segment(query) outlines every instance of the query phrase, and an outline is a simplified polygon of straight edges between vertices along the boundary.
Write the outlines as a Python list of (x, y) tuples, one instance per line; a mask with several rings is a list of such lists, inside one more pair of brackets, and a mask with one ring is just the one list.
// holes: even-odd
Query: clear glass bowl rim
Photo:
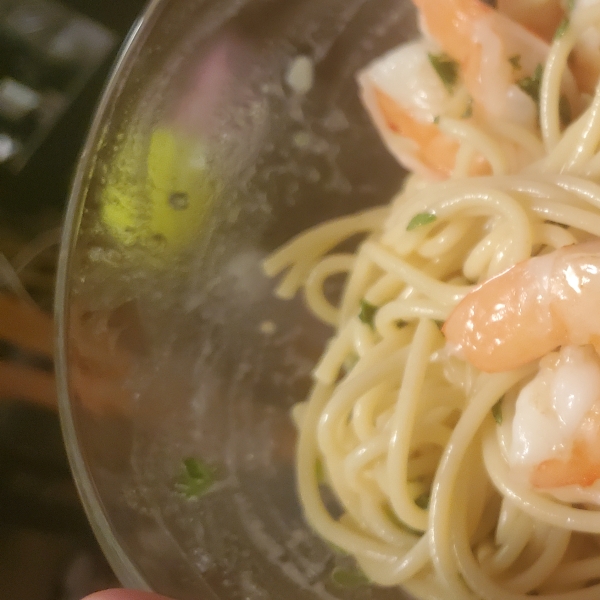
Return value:
[(136, 59), (149, 33), (157, 22), (164, 6), (169, 0), (151, 0), (132, 26), (121, 47), (98, 103), (74, 173), (65, 215), (59, 254), (54, 304), (55, 334), (55, 370), (60, 421), (67, 454), (79, 495), (93, 531), (103, 552), (116, 576), (125, 587), (146, 590), (150, 590), (150, 586), (117, 542), (85, 462), (78, 440), (71, 403), (68, 383), (67, 330), (69, 319), (69, 276), (71, 269), (71, 259), (79, 231), (81, 218), (86, 198), (87, 183), (94, 166), (96, 149), (108, 116), (119, 96), (121, 85)]

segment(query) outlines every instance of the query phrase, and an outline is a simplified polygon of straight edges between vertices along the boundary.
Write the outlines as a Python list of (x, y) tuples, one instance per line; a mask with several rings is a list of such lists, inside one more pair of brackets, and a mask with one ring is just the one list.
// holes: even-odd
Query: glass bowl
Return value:
[[(294, 455), (295, 433), (289, 408), (307, 395), (311, 384), (310, 372), (331, 332), (307, 311), (301, 297), (285, 302), (273, 296), (274, 283), (260, 271), (263, 258), (295, 234), (326, 219), (388, 201), (401, 184), (403, 171), (385, 150), (358, 99), (355, 73), (372, 59), (416, 34), (413, 5), (397, 0), (166, 0), (152, 2), (127, 41), (100, 105), (76, 174), (62, 243), (57, 292), (57, 371), (62, 421), (71, 463), (90, 521), (115, 572), (126, 586), (150, 589), (180, 599), (404, 598), (397, 589), (337, 586), (330, 579), (337, 555), (306, 526), (295, 492)], [(207, 467), (215, 481), (206, 495), (189, 490), (190, 468)]]

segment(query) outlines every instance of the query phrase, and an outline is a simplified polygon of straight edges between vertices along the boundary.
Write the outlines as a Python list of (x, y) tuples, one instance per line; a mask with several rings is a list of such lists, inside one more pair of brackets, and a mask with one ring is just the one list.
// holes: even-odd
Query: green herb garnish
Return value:
[(379, 307), (375, 306), (364, 299), (361, 300), (359, 316), (360, 321), (374, 329), (374, 319)]
[(538, 64), (533, 74), (522, 78), (517, 81), (517, 85), (537, 103), (539, 102), (539, 97), (541, 84), (543, 73), (543, 68), (541, 64)]
[(512, 56), (508, 59), (510, 63), (515, 70), (521, 70), (521, 54), (517, 54)]
[(559, 102), (559, 115), (561, 123), (565, 126), (569, 125), (572, 120), (572, 115), (570, 103), (565, 95), (561, 95)]
[(423, 493), (415, 499), (415, 504), (419, 507), (425, 510), (429, 508), (430, 497), (430, 493)]
[(492, 415), (494, 419), (498, 425), (502, 425), (503, 420), (502, 407), (502, 402), (503, 398), (501, 398), (492, 408)]
[(196, 498), (205, 494), (214, 483), (216, 474), (215, 469), (198, 459), (189, 457), (183, 460), (183, 467), (176, 484), (177, 489), (188, 498)]
[(570, 24), (570, 18), (567, 16), (565, 16), (560, 23), (557, 28), (554, 35), (554, 40), (556, 40), (560, 38), (564, 35), (568, 28)]
[(440, 121), (440, 116), (438, 115), (436, 116), (435, 116), (433, 120), (433, 124), (438, 125)]
[(369, 584), (371, 582), (364, 573), (357, 568), (355, 569), (348, 569), (340, 567), (335, 567), (331, 574), (331, 579), (337, 586), (348, 588), (353, 588)]
[(437, 54), (428, 53), (429, 61), (449, 93), (452, 93), (458, 79), (459, 67), (458, 63), (446, 54), (445, 53)]
[(410, 221), (407, 226), (406, 230), (411, 231), (420, 227), (434, 222), (437, 218), (436, 214), (430, 213), (419, 213), (414, 216)]
[(566, 13), (556, 30), (554, 36), (554, 40), (558, 39), (564, 35), (568, 28), (570, 24), (570, 16), (574, 8), (575, 0), (570, 0), (567, 2)]

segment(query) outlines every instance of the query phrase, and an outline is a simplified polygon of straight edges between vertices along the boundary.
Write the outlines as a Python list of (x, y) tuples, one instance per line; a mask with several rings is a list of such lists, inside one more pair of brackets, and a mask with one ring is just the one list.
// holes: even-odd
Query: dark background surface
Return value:
[[(117, 583), (97, 546), (78, 499), (65, 456), (58, 418), (54, 411), (34, 407), (19, 399), (0, 397), (0, 598), (19, 600), (76, 600), (89, 593)], [(76, 161), (97, 102), (119, 45), (94, 74), (20, 172), (16, 175), (0, 167), (0, 252), (9, 260), (30, 241), (43, 232), (60, 226)], [(115, 32), (120, 44), (145, 4), (144, 0), (63, 0), (64, 4)], [(43, 265), (43, 279), (38, 278), (38, 289), (29, 289), (32, 296), (38, 294), (44, 307), (50, 309), (56, 252)], [(0, 360), (11, 360), (10, 352), (0, 352)]]
[[(64, 207), (74, 165), (95, 107), (114, 58), (114, 53), (92, 77), (83, 91), (58, 122), (39, 149), (35, 153), (21, 172), (15, 176), (5, 170), (0, 170), (0, 199), (2, 223), (20, 232), (38, 233), (42, 221), (45, 227), (50, 222), (58, 223)], [(63, 3), (114, 31), (120, 40), (124, 38), (145, 4), (145, 0), (63, 0)]]

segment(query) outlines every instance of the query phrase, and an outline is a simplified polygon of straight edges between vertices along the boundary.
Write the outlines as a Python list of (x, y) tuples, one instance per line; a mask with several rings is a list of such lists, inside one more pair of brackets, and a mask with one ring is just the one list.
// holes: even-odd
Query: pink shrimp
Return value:
[[(426, 122), (414, 118), (409, 111), (396, 102), (393, 97), (378, 87), (365, 84), (362, 94), (363, 100), (370, 109), (376, 124), (381, 132), (389, 148), (404, 166), (413, 171), (425, 173), (444, 178), (449, 177), (454, 167), (459, 144), (441, 132), (438, 126), (432, 122)], [(490, 172), (488, 162), (478, 156), (471, 169), (470, 175), (484, 175)], [(408, 147), (402, 143), (407, 140), (414, 143)]]
[(581, 90), (589, 94), (593, 94), (600, 75), (600, 50), (598, 47), (589, 45), (583, 42), (579, 42), (576, 46), (572, 54), (571, 63), (571, 68)]
[(526, 260), (485, 282), (465, 297), (450, 315), (443, 328), (449, 346), (482, 371), (491, 372), (509, 371), (541, 358), (537, 373), (520, 391), (516, 402), (508, 460), (515, 472), (525, 473), (532, 487), (545, 490), (566, 501), (579, 502), (590, 501), (600, 504), (600, 490), (594, 483), (600, 479), (600, 312), (597, 307), (600, 297), (600, 240), (563, 247), (545, 255)]
[(516, 401), (514, 416), (510, 425), (512, 430), (507, 456), (510, 465), (514, 472), (524, 474), (533, 488), (544, 490), (567, 502), (593, 502), (600, 505), (600, 490), (596, 484), (600, 477), (600, 358), (591, 345), (581, 346), (562, 346), (560, 351), (551, 353), (541, 360), (537, 374), (521, 390)]
[(499, 372), (513, 369), (539, 358), (564, 344), (591, 345), (600, 353), (600, 312), (597, 307), (600, 296), (600, 240), (561, 248), (547, 255), (532, 258), (516, 265), (503, 273), (485, 282), (465, 297), (456, 307), (444, 325), (443, 331), (449, 344), (480, 370), (488, 372)]
[[(476, 41), (477, 26), (485, 19), (493, 18), (494, 10), (479, 0), (449, 0), (440, 2), (439, 0), (412, 0), (419, 11), (425, 29), (434, 39), (438, 41), (444, 50), (462, 66), (468, 80), (476, 80), (480, 72), (481, 62), (481, 44)], [(510, 65), (507, 64), (504, 70), (508, 71)]]
[(565, 15), (564, 9), (560, 0), (498, 0), (497, 5), (498, 11), (504, 14), (514, 21), (519, 23), (543, 39), (549, 42), (552, 40), (558, 27)]
[[(375, 61), (359, 74), (362, 99), (384, 141), (394, 156), (408, 169), (438, 178), (448, 177), (454, 168), (459, 144), (443, 132), (437, 124), (437, 116), (457, 117), (472, 113), (475, 118), (489, 116), (515, 122), (534, 130), (537, 122), (537, 110), (534, 100), (515, 83), (521, 78), (532, 75), (538, 65), (544, 63), (548, 52), (548, 45), (544, 40), (498, 11), (477, 0), (412, 0), (419, 10), (425, 37), (417, 42), (412, 42), (392, 51)], [(456, 70), (449, 80), (443, 80), (439, 70), (431, 63), (431, 57), (444, 54), (453, 62)], [(472, 175), (489, 174), (491, 166), (480, 156), (476, 156), (469, 167)], [(574, 106), (576, 89), (570, 74), (566, 78), (569, 99)]]
[[(600, 30), (597, 25), (591, 23), (590, 27), (581, 32), (570, 56), (570, 65), (576, 79), (581, 90), (589, 94), (593, 94), (600, 75)], [(596, 4), (598, 0), (579, 0), (575, 6), (575, 10), (584, 10)]]
[[(491, 116), (513, 119), (515, 110), (521, 108), (515, 104), (515, 97), (519, 95), (515, 82), (524, 76), (530, 76), (539, 64), (544, 64), (549, 50), (546, 41), (510, 17), (515, 16), (526, 18), (530, 12), (523, 9), (524, 4), (515, 0), (502, 3), (509, 16), (491, 8), (479, 0), (412, 0), (419, 9), (424, 28), (461, 67), (465, 84), (475, 101)], [(568, 73), (564, 83), (570, 101), (574, 102), (576, 91), (573, 79)], [(508, 60), (512, 57), (518, 57), (519, 69)]]
[[(546, 459), (538, 465), (531, 474), (530, 480), (533, 486), (542, 489), (551, 489), (577, 485), (584, 487), (591, 487), (600, 477), (600, 437), (597, 436), (592, 444), (588, 443), (583, 439), (575, 439), (570, 455), (564, 459), (554, 458)], [(596, 418), (593, 422), (588, 418), (587, 423), (592, 422), (597, 433), (600, 424)]]

